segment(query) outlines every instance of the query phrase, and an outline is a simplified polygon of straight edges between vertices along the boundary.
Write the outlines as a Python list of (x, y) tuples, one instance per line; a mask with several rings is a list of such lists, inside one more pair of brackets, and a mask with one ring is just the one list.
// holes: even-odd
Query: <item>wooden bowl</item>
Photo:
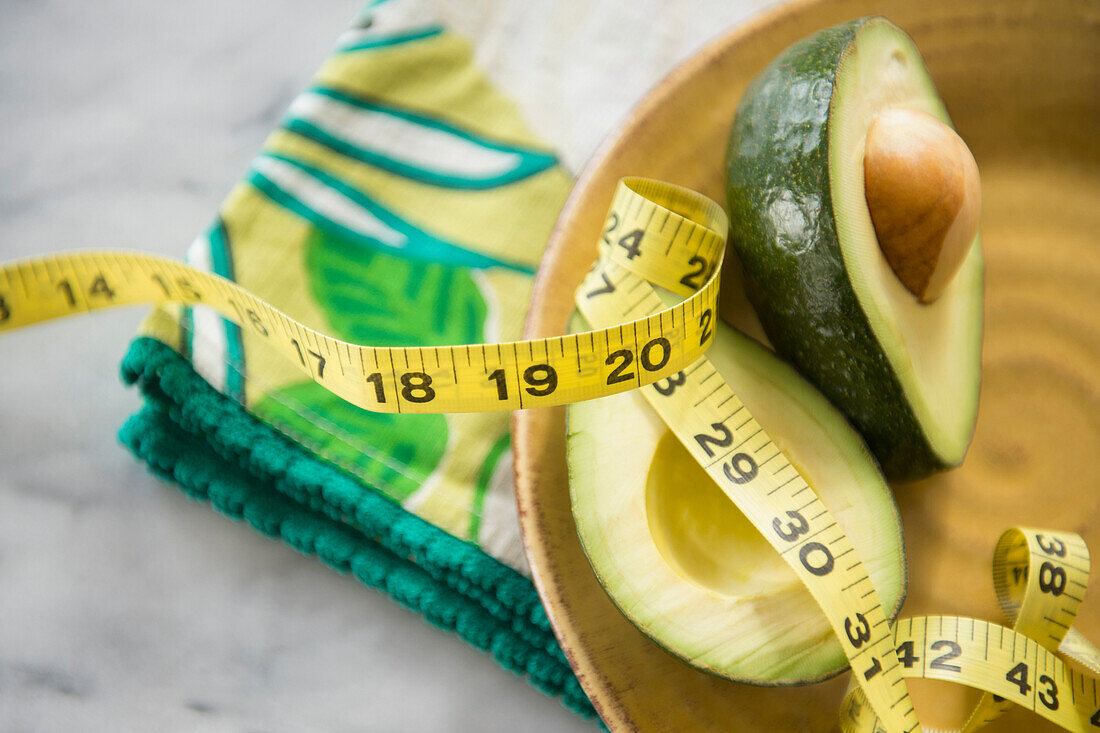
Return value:
[[(983, 238), (987, 265), (982, 397), (976, 436), (962, 468), (919, 483), (894, 486), (903, 519), (910, 570), (909, 596), (901, 615), (962, 614), (1002, 621), (993, 593), (989, 564), (995, 541), (1005, 528), (1019, 524), (1076, 531), (1100, 552), (1100, 168), (1100, 4), (1092, 0), (986, 0), (966, 3), (899, 0), (807, 0), (777, 8), (729, 32), (671, 74), (647, 96), (589, 162), (562, 213), (539, 271), (525, 335), (533, 338), (563, 334), (573, 306), (572, 294), (590, 265), (615, 183), (623, 175), (650, 176), (688, 186), (724, 203), (722, 162), (728, 128), (744, 88), (788, 44), (826, 26), (868, 14), (884, 14), (915, 37), (962, 137), (969, 142), (982, 170), (984, 187)], [(834, 730), (847, 675), (827, 683), (799, 688), (762, 688), (733, 683), (696, 670), (659, 649), (622, 616), (596, 581), (577, 538), (568, 498), (563, 408), (517, 412), (514, 423), (518, 501), (527, 554), (539, 592), (578, 678), (609, 728), (665, 731), (724, 730)], [(937, 683), (910, 683), (924, 725), (958, 725), (974, 695), (960, 687)], [(762, 336), (735, 281), (726, 280), (724, 313), (736, 326)], [(1094, 640), (1100, 639), (1100, 593), (1089, 591), (1077, 627)], [(1046, 723), (1030, 713), (1014, 710), (995, 726), (997, 730), (1036, 731)]]

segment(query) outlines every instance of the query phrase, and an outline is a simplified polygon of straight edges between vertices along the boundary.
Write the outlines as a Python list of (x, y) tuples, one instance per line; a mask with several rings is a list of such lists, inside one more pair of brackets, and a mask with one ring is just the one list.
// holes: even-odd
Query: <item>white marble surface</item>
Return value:
[[(0, 339), (0, 731), (134, 730), (199, 731), (590, 730), (594, 729), (472, 649), (377, 594), (160, 486), (114, 439), (117, 428), (139, 403), (117, 380), (117, 364), (142, 312), (131, 309), (39, 326)], [(114, 246), (178, 255), (211, 214), (358, 7), (348, 0), (211, 0), (171, 3), (0, 1), (0, 260), (63, 248)], [(478, 58), (495, 58), (494, 79), (530, 109), (537, 130), (563, 147), (565, 162), (576, 169), (632, 101), (692, 48), (762, 4), (758, 1), (642, 2), (624, 19), (613, 2), (476, 2), (477, 12), (447, 11), (456, 26), (484, 38)], [(611, 36), (619, 23), (628, 23), (630, 49), (593, 43)], [(525, 28), (557, 29), (558, 43), (525, 32)]]

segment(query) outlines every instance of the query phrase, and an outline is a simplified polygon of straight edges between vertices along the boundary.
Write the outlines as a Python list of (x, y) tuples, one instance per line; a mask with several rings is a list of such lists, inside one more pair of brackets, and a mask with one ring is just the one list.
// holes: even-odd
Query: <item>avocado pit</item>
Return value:
[(961, 266), (977, 235), (981, 205), (981, 188), (977, 165), (968, 147), (953, 129), (930, 115), (910, 109), (892, 108), (881, 111), (873, 120), (867, 133), (864, 157), (865, 196), (879, 245), (894, 274), (921, 302), (930, 303), (941, 295)]

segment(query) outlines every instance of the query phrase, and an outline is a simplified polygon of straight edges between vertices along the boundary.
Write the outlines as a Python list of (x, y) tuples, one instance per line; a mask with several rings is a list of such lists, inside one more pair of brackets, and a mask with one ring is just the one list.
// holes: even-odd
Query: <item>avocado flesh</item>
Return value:
[[(568, 407), (568, 458), (572, 507), (580, 539), (597, 577), (615, 603), (636, 626), (667, 650), (696, 666), (725, 677), (756, 684), (778, 685), (806, 683), (833, 676), (848, 665), (826, 618), (794, 572), (697, 463), (636, 390)], [(849, 536), (891, 616), (900, 609), (906, 582), (906, 568), (899, 516), (888, 487), (860, 438), (823, 396), (766, 348), (725, 325), (719, 325), (709, 357), (749, 410), (815, 490)]]
[(747, 293), (772, 344), (845, 413), (863, 435), (888, 477), (900, 480), (919, 478), (962, 463), (977, 417), (981, 357), (983, 266), (980, 242), (976, 240), (959, 271), (939, 300), (922, 305), (894, 274), (880, 251), (864, 195), (863, 152), (867, 130), (877, 112), (891, 106), (923, 111), (950, 125), (950, 121), (914, 43), (903, 31), (882, 18), (868, 18), (827, 29), (793, 45), (757, 77), (744, 96), (732, 129), (727, 163), (732, 245), (744, 266)]

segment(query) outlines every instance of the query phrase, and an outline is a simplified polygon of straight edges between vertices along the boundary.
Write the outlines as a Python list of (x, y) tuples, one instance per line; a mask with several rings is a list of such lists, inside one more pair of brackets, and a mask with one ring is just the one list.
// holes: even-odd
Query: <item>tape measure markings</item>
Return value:
[[(1050, 639), (1055, 649), (1059, 647), (1077, 613), (1082, 599), (1066, 591), (1070, 583), (1086, 588), (1090, 563), (1087, 547), (1077, 535), (1054, 532), (1019, 526), (1004, 533), (995, 547), (993, 561), (993, 576), (994, 588), (999, 604), (1015, 631), (1033, 637)], [(1011, 703), (1003, 697), (985, 693), (969, 717), (963, 731), (969, 733), (991, 722), (1003, 714)], [(1053, 615), (1061, 615), (1071, 623), (1055, 620)], [(1050, 682), (1056, 694), (1057, 687), (1052, 678)], [(1071, 557), (1080, 562), (1070, 562)], [(1025, 656), (1027, 639), (1025, 635)]]
[[(973, 618), (937, 616), (909, 618), (898, 624), (895, 631), (894, 642), (901, 651), (904, 677), (936, 679), (962, 684), (1002, 696), (1005, 702), (1024, 706), (1068, 730), (1083, 732), (1100, 729), (1100, 700), (1097, 696), (1096, 680), (1074, 670), (1050, 650), (1030, 638), (998, 624)], [(866, 720), (852, 720), (849, 714), (844, 716), (851, 724), (844, 726), (845, 730), (873, 730)], [(865, 704), (858, 691), (845, 702), (845, 712)], [(968, 634), (960, 634), (960, 626), (965, 623), (970, 627)]]
[[(133, 253), (90, 252), (40, 258), (3, 266), (5, 289), (0, 295), (0, 332), (42, 320), (115, 305), (170, 301), (211, 307), (255, 335), (268, 340), (313, 379), (350, 402), (368, 410), (397, 412), (449, 412), (515, 409), (572, 402), (634, 388), (665, 377), (693, 362), (711, 342), (692, 321), (700, 311), (713, 313), (717, 296), (717, 278), (712, 276), (685, 301), (652, 315), (594, 333), (528, 342), (513, 342), (495, 345), (495, 362), (486, 346), (474, 351), (467, 345), (448, 347), (375, 348), (350, 344), (314, 331), (225, 279), (170, 260)], [(603, 272), (613, 273), (599, 288), (622, 289), (626, 271), (615, 265), (615, 259), (628, 256), (609, 251)], [(691, 227), (672, 239), (676, 253), (687, 247)], [(649, 314), (651, 302), (644, 297), (626, 310)], [(690, 259), (700, 243), (693, 240), (681, 259)]]

